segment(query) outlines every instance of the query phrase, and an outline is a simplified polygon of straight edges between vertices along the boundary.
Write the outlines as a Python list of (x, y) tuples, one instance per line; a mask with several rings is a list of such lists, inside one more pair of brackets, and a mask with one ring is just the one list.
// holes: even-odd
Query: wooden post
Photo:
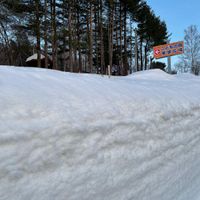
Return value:
[(108, 67), (108, 75), (110, 79), (111, 73), (111, 68), (109, 64)]

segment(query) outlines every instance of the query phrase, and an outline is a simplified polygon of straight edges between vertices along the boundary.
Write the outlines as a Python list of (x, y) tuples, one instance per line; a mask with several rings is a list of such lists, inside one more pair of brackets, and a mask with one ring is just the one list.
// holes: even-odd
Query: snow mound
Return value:
[(155, 80), (159, 79), (164, 80), (164, 79), (167, 80), (173, 78), (173, 76), (159, 69), (152, 69), (150, 70), (142, 71), (134, 73), (135, 74), (130, 75), (131, 78), (138, 79), (157, 79)]
[(112, 77), (93, 75), (73, 74), (44, 69), (7, 67), (0, 67), (0, 195), (1, 200), (90, 200), (199, 200), (200, 194), (200, 79), (192, 76), (186, 78), (179, 76), (171, 76), (157, 70), (143, 72), (127, 77)]

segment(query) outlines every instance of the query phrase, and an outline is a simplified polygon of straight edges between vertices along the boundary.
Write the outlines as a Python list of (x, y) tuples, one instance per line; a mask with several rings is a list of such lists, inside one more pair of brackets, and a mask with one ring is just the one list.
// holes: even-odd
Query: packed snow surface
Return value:
[(0, 200), (7, 200), (200, 200), (200, 78), (192, 75), (170, 75), (158, 70), (136, 73), (127, 77), (110, 77), (98, 75), (64, 73), (51, 70), (31, 68), (21, 68), (1, 66), (0, 71)]

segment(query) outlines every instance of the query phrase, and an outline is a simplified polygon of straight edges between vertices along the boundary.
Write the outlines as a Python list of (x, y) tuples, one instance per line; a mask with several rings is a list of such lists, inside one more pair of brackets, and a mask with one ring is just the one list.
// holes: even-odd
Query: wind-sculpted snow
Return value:
[(72, 74), (42, 69), (9, 67), (1, 66), (0, 71), (0, 200), (7, 200), (200, 200), (200, 78), (192, 75), (169, 75), (157, 70), (137, 73), (127, 77), (111, 77), (95, 75)]

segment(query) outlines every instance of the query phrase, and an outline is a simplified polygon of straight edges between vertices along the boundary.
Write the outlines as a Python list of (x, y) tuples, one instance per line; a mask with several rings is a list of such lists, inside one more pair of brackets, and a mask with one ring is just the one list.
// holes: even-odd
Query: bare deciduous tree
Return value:
[(200, 69), (198, 64), (200, 60), (200, 35), (199, 33), (196, 25), (191, 25), (184, 31), (185, 33), (185, 38), (184, 36), (185, 43), (184, 56), (183, 54), (182, 60), (183, 64), (187, 66), (191, 71), (193, 73), (197, 75), (199, 74)]

